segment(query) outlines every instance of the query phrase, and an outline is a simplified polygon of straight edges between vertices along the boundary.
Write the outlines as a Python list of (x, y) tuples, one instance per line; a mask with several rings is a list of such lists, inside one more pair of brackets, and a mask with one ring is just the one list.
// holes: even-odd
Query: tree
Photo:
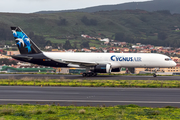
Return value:
[(73, 46), (72, 48), (71, 44), (69, 40), (67, 40), (64, 45), (63, 48), (67, 50), (69, 49), (73, 49)]
[(34, 32), (30, 32), (29, 35), (29, 37), (32, 37), (30, 38), (34, 37)]
[(97, 24), (97, 20), (93, 19), (89, 19), (85, 16), (84, 15), (81, 19), (81, 23), (82, 22), (86, 25), (91, 26), (89, 25), (93, 26), (96, 26)]
[(158, 39), (163, 40), (165, 40), (167, 37), (167, 33), (163, 32), (159, 32), (158, 35)]
[(155, 12), (163, 14), (167, 15), (171, 15), (171, 14), (170, 10), (160, 10)]
[(83, 48), (90, 48), (89, 45), (89, 41), (81, 43), (80, 47)]
[(73, 42), (73, 46), (76, 50), (78, 47), (77, 46), (77, 42)]
[(48, 40), (48, 41), (45, 42), (45, 45), (48, 46), (52, 46), (52, 42)]
[(97, 24), (97, 20), (93, 19), (90, 19), (90, 25), (96, 26)]
[(30, 32), (28, 36), (34, 41), (36, 41), (36, 44), (41, 47), (44, 47), (46, 45), (45, 38), (43, 36), (39, 35), (35, 35), (34, 32)]
[(84, 15), (81, 19), (81, 23), (82, 21), (85, 25), (89, 25), (89, 19), (85, 16)]
[(58, 21), (58, 25), (61, 26), (66, 26), (68, 23), (69, 22), (65, 19), (61, 19)]
[(123, 32), (118, 32), (120, 33), (115, 33), (115, 40), (122, 41), (124, 41), (125, 35)]
[(14, 37), (13, 36), (11, 32), (8, 28), (10, 27), (8, 26), (5, 28), (2, 27), (0, 30), (0, 40), (10, 40)]

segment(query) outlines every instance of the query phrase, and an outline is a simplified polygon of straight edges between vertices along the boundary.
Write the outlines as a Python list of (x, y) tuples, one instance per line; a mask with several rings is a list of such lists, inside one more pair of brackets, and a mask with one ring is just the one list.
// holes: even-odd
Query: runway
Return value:
[(170, 105), (176, 107), (180, 107), (180, 89), (168, 89), (162, 88), (158, 89), (154, 89), (146, 88), (148, 89), (140, 88), (99, 88), (91, 87), (93, 88), (85, 87), (33, 87), (7, 86), (0, 86), (0, 104), (5, 104), (12, 103), (21, 104), (25, 103), (36, 104), (58, 104), (58, 103), (63, 106), (69, 105), (82, 106), (88, 106), (86, 105), (94, 106), (101, 105), (110, 106), (119, 105), (136, 104), (141, 106), (158, 107), (164, 107)]
[(26, 77), (36, 79), (42, 78), (49, 79), (74, 79), (91, 80), (180, 80), (180, 76), (158, 76), (155, 78), (151, 76), (129, 76), (113, 75), (99, 75), (95, 77), (83, 77), (80, 75), (50, 75), (34, 74), (0, 74), (0, 79), (21, 79)]

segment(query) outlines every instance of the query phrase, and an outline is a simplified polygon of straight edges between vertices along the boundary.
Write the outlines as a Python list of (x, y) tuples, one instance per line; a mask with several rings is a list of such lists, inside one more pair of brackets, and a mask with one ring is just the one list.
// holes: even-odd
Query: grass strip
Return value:
[(62, 86), (79, 87), (130, 87), (147, 88), (180, 88), (180, 81), (176, 80), (171, 81), (169, 80), (66, 80), (62, 78), (60, 79), (50, 79), (46, 78), (42, 79), (36, 79), (25, 77), (20, 80), (12, 79), (14, 78), (6, 79), (0, 79), (0, 86)]
[(120, 120), (118, 119), (127, 120), (145, 120), (149, 119), (156, 120), (173, 120), (180, 119), (180, 109), (169, 106), (168, 106), (164, 108), (158, 108), (140, 107), (136, 105), (128, 105), (122, 106), (120, 105), (112, 107), (100, 106), (95, 107), (87, 106), (88, 107), (82, 106), (69, 106), (51, 105), (33, 105), (27, 104), (19, 105), (13, 104), (9, 104), (7, 105), (0, 105), (0, 119), (3, 120), (24, 120), (28, 119), (35, 120), (83, 120), (99, 120), (103, 119), (110, 120)]

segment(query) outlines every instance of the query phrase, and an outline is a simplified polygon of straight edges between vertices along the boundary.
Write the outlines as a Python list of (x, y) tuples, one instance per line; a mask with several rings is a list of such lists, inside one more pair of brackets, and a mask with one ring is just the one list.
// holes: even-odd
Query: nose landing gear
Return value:
[(161, 68), (155, 68), (155, 70), (153, 76), (153, 77), (157, 77), (156, 72), (157, 74), (157, 71)]
[(156, 72), (155, 74), (154, 72), (153, 77), (157, 77)]

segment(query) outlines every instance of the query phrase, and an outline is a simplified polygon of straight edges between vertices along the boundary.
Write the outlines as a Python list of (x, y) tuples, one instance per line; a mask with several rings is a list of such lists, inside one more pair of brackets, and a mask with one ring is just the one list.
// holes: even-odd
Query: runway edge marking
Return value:
[(140, 103), (155, 104), (180, 104), (180, 102), (174, 102), (160, 101), (104, 101), (90, 100), (40, 100), (26, 99), (0, 99), (1, 103), (2, 101), (11, 102), (85, 102), (98, 103), (102, 103), (100, 102), (107, 103)]

